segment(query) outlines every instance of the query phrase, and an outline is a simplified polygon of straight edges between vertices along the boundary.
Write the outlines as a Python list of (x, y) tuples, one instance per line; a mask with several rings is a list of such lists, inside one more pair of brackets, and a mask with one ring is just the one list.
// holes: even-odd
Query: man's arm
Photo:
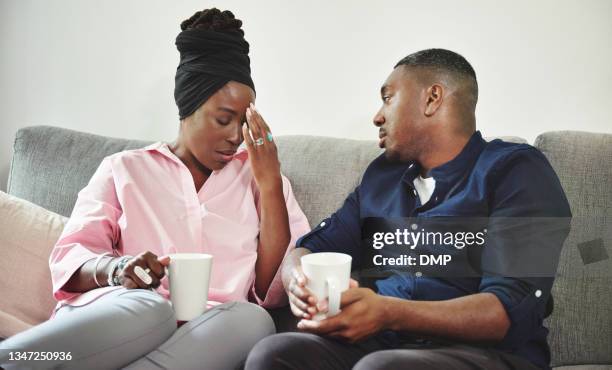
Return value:
[(307, 332), (341, 338), (353, 343), (384, 330), (404, 331), (428, 337), (442, 337), (477, 342), (496, 342), (503, 339), (510, 326), (510, 321), (504, 308), (496, 296), (490, 293), (479, 293), (443, 301), (415, 301), (379, 295), (367, 288), (354, 288), (343, 293), (341, 305), (342, 309), (340, 314), (322, 321), (301, 320), (297, 327)]
[(501, 341), (505, 336), (510, 326), (510, 321), (503, 306), (497, 297), (490, 293), (478, 293), (453, 299), (441, 301), (412, 301), (391, 297), (383, 297), (387, 311), (385, 317), (387, 317), (386, 328), (396, 331), (404, 331), (425, 336), (441, 337), (480, 342), (494, 342)]

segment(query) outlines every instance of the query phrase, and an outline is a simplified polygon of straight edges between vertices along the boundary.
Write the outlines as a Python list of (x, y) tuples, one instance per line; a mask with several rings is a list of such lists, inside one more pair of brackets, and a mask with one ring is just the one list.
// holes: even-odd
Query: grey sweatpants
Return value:
[[(177, 329), (177, 323), (171, 304), (156, 292), (140, 289), (128, 290), (122, 288), (107, 294), (87, 305), (78, 307), (66, 306), (59, 309), (55, 317), (48, 321), (0, 342), (0, 366), (5, 369), (43, 369), (50, 368), (73, 369), (116, 369), (123, 368), (132, 370), (163, 369), (236, 369), (242, 366), (251, 348), (261, 339), (275, 332), (273, 321), (264, 309), (254, 304), (242, 302), (230, 302), (211, 308), (199, 317), (186, 323)], [(9, 351), (18, 351), (71, 352), (71, 361), (9, 361)]]

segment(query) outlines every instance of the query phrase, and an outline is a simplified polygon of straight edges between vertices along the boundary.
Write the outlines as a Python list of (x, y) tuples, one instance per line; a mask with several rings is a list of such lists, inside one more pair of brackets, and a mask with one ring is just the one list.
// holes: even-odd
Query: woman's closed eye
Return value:
[(231, 122), (231, 117), (225, 117), (221, 118), (216, 118), (217, 122), (221, 125), (226, 126), (230, 124)]

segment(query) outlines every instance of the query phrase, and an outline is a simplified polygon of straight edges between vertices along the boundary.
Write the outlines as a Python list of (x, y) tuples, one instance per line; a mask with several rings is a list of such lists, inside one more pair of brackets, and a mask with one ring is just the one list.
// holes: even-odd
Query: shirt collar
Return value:
[[(455, 181), (471, 167), (485, 146), (486, 142), (482, 137), (480, 131), (476, 131), (470, 138), (467, 143), (458, 155), (451, 160), (441, 165), (430, 170), (429, 175), (435, 179), (437, 185), (440, 183), (452, 183)], [(417, 161), (411, 161), (403, 176), (403, 180), (411, 184), (416, 176), (421, 172), (421, 166)]]
[(180, 159), (169, 149), (168, 144), (164, 142), (159, 141), (154, 143), (153, 143), (143, 148), (146, 151), (154, 151), (158, 152), (163, 155), (180, 165), (184, 165)]

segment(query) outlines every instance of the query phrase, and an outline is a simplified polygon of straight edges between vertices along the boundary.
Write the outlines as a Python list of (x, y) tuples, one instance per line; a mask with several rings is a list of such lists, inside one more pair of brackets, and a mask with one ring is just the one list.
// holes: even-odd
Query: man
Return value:
[[(386, 151), (369, 165), (360, 184), (337, 212), (299, 240), (296, 248), (282, 265), (283, 277), (293, 313), (302, 320), (297, 324), (302, 333), (284, 333), (265, 338), (250, 352), (246, 369), (548, 369), (550, 360), (543, 319), (550, 311), (550, 292), (560, 249), (569, 231), (570, 210), (559, 180), (544, 155), (530, 145), (505, 143), (499, 140), (485, 142), (475, 127), (475, 113), (478, 91), (475, 71), (462, 56), (444, 49), (428, 49), (409, 55), (398, 63), (381, 88), (382, 107), (374, 116), (374, 124), (379, 127), (380, 147)], [(354, 270), (368, 264), (363, 244), (365, 224), (373, 218), (414, 217), (431, 219), (437, 216), (485, 217), (489, 219), (487, 243), (476, 253), (481, 276), (448, 276), (398, 272), (375, 282), (375, 290), (361, 287), (353, 280), (349, 289), (342, 294), (340, 314), (321, 321), (310, 320), (316, 312), (326, 310), (326, 302), (316, 300), (305, 287), (306, 279), (300, 267), (300, 257), (308, 253), (329, 251), (351, 254)], [(532, 269), (521, 267), (545, 260), (550, 270), (539, 275)], [(515, 220), (506, 225), (504, 219)]]

